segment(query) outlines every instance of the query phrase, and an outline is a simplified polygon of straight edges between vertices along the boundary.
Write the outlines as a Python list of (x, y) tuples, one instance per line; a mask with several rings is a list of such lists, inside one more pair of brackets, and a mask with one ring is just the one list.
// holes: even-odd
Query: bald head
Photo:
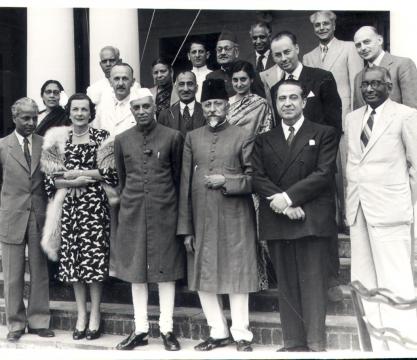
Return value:
[(378, 34), (377, 30), (371, 26), (363, 26), (355, 33), (354, 37), (354, 41), (356, 49), (361, 58), (369, 62), (374, 62), (383, 50), (383, 40), (382, 36)]

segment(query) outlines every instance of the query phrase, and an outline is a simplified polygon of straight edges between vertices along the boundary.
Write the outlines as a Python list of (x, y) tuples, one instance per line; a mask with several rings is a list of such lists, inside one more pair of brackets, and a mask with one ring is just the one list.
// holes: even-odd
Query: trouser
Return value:
[[(49, 305), (49, 282), (46, 257), (40, 248), (41, 233), (36, 221), (33, 209), (30, 214), (24, 241), (22, 244), (11, 244), (1, 243), (3, 271), (4, 277), (4, 292), (6, 312), (6, 320), (9, 331), (13, 331), (25, 329), (27, 320), (29, 327), (34, 329), (43, 328), (48, 328), (50, 320)], [(28, 249), (28, 254), (30, 278), (30, 288), (27, 312), (23, 301), (25, 281), (24, 279), (25, 269), (25, 249), (27, 243)]]
[[(160, 312), (159, 325), (161, 333), (166, 334), (173, 331), (173, 317), (175, 293), (175, 282), (162, 282), (158, 283), (159, 294)], [(148, 301), (148, 283), (132, 283), (132, 296), (134, 309), (135, 325), (135, 330), (136, 334), (143, 333), (147, 333), (149, 330), (148, 315), (147, 311)]]
[(268, 242), (271, 259), (277, 275), (279, 307), (283, 334), (284, 346), (289, 348), (293, 347), (306, 346), (315, 351), (321, 351), (325, 350), (326, 343), (325, 322), (327, 302), (327, 280), (328, 274), (326, 257), (329, 238), (311, 237), (289, 240), (273, 240)]
[[(359, 207), (355, 222), (351, 227), (351, 281), (358, 280), (368, 289), (378, 288), (385, 288), (392, 291), (395, 296), (410, 300), (415, 297), (412, 269), (410, 261), (411, 253), (411, 246), (410, 225), (405, 224), (393, 226), (371, 226), (367, 222), (361, 206)], [(368, 302), (364, 300), (363, 303), (366, 317), (374, 327), (390, 327), (398, 330), (403, 335), (417, 342), (417, 315), (416, 310), (397, 310), (387, 305)], [(400, 345), (393, 342), (383, 342), (372, 337), (372, 345), (374, 350), (386, 350), (401, 349)]]
[[(210, 336), (215, 339), (221, 339), (229, 337), (229, 331), (226, 319), (223, 312), (223, 307), (221, 295), (202, 291), (198, 291), (199, 296), (203, 311), (206, 317), (208, 325), (211, 327)], [(253, 335), (251, 331), (249, 331), (249, 312), (248, 305), (249, 294), (233, 293), (229, 295), (232, 324), (230, 331), (235, 341), (245, 340), (248, 341), (252, 341)]]

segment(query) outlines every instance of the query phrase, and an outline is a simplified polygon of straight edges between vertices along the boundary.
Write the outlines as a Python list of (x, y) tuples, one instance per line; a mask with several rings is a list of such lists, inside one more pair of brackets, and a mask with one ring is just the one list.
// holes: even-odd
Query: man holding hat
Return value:
[[(216, 47), (216, 59), (221, 68), (212, 72), (207, 75), (206, 79), (220, 79), (224, 80), (228, 98), (236, 94), (236, 93), (232, 85), (232, 75), (231, 71), (234, 62), (238, 60), (239, 54), (239, 47), (236, 35), (227, 29), (223, 30), (218, 39)], [(263, 84), (257, 72), (252, 85), (252, 92), (264, 98), (265, 98), (265, 92)]]
[(182, 244), (176, 237), (177, 209), (183, 138), (180, 132), (156, 123), (154, 99), (149, 89), (142, 87), (130, 101), (130, 108), (137, 125), (116, 136), (114, 145), (115, 159), (120, 185), (120, 200), (119, 223), (115, 244), (116, 271), (117, 277), (132, 284), (132, 293), (135, 321), (135, 330), (116, 347), (120, 350), (130, 350), (137, 346), (148, 345), (149, 326), (147, 317), (148, 283), (157, 283), (159, 288), (160, 308), (159, 327), (166, 351), (180, 350), (180, 346), (173, 332), (173, 316), (175, 289), (175, 280), (180, 279), (184, 276), (184, 256)]
[(208, 351), (231, 343), (226, 319), (222, 311), (221, 293), (229, 295), (232, 323), (230, 331), (237, 344), (237, 351), (252, 351), (251, 344), (253, 334), (249, 331), (248, 298), (250, 292), (257, 292), (258, 286), (255, 241), (256, 232), (255, 223), (255, 215), (252, 198), (252, 167), (250, 159), (253, 143), (253, 138), (247, 130), (229, 124), (226, 119), (226, 114), (229, 107), (225, 84), (222, 79), (211, 79), (203, 82), (202, 99), (203, 112), (207, 125), (187, 133), (184, 147), (177, 234), (185, 236), (186, 251), (195, 253), (193, 267), (194, 276), (189, 281), (189, 289), (198, 291), (201, 304), (211, 330), (209, 338), (194, 348), (200, 351)]

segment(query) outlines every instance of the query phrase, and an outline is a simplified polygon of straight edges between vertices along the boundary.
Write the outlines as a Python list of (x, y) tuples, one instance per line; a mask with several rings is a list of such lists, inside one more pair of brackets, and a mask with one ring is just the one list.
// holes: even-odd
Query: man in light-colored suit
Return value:
[[(38, 109), (37, 105), (32, 99), (23, 98), (16, 101), (12, 107), (12, 115), (16, 128), (14, 132), (0, 140), (0, 160), (1, 182), (0, 215), (0, 237), (3, 265), (6, 314), (6, 320), (9, 332), (7, 336), (7, 341), (16, 342), (25, 333), (26, 321), (28, 325), (28, 332), (43, 337), (51, 337), (55, 334), (48, 329), (50, 320), (49, 307), (49, 282), (46, 257), (40, 246), (41, 234), (45, 219), (46, 199), (43, 183), (43, 177), (40, 167), (40, 158), (43, 138), (32, 133), (36, 127)], [(26, 244), (28, 248), (28, 254), (30, 277), (30, 294), (26, 311), (23, 299), (24, 292), (25, 254)]]
[[(272, 99), (271, 90), (277, 83), (283, 79), (284, 75), (284, 71), (275, 63), (275, 65), (264, 71), (260, 73), (260, 77), (265, 89), (265, 96), (267, 101), (271, 108), (275, 105)], [(274, 128), (279, 120), (276, 118), (275, 111), (272, 112), (274, 123)]]
[[(383, 37), (379, 35), (374, 27), (368, 26), (363, 26), (354, 34), (354, 42), (358, 53), (363, 59), (367, 61), (369, 67), (376, 65), (388, 69), (392, 83), (392, 89), (390, 93), (390, 98), (399, 103), (415, 108), (417, 108), (417, 69), (415, 64), (410, 58), (395, 56), (383, 50)], [(363, 98), (360, 87), (363, 73), (362, 72), (356, 75), (355, 82), (353, 108), (356, 109), (366, 104)]]
[[(391, 290), (395, 296), (410, 299), (415, 297), (411, 259), (411, 243), (410, 228), (413, 221), (413, 206), (416, 202), (417, 136), (417, 111), (407, 106), (400, 104), (389, 99), (389, 94), (392, 87), (389, 71), (382, 67), (375, 66), (364, 70), (361, 81), (361, 89), (366, 105), (346, 115), (348, 153), (347, 174), (348, 183), (347, 192), (347, 219), (351, 229), (351, 247), (352, 255), (351, 275), (352, 281), (359, 280), (369, 289), (379, 287)], [(416, 310), (400, 311), (388, 306), (365, 302), (364, 307), (367, 318), (375, 327), (389, 327), (399, 330), (403, 336), (416, 340), (417, 332)], [(372, 338), (373, 350), (391, 349), (395, 348), (393, 343), (386, 344)]]

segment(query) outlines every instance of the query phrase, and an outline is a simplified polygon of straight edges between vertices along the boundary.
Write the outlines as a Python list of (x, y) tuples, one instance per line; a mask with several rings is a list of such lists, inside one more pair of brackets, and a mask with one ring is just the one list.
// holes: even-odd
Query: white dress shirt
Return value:
[(285, 72), (285, 80), (287, 80), (291, 74), (292, 75), (294, 80), (299, 80), (300, 75), (303, 68), (303, 66), (301, 62), (299, 62), (298, 65), (292, 73), (289, 73)]
[(185, 106), (188, 106), (190, 116), (193, 116), (195, 104), (196, 101), (194, 100), (188, 104), (186, 104), (180, 101), (180, 112), (182, 117), (183, 115), (183, 114)]
[(198, 88), (196, 94), (196, 101), (200, 102), (201, 98), (202, 86), (203, 82), (206, 78), (207, 75), (212, 72), (212, 71), (208, 69), (206, 65), (203, 66), (198, 68), (193, 66), (192, 71), (195, 74), (197, 81)]
[[(268, 50), (263, 54), (264, 58), (263, 57), (262, 62), (264, 70), (266, 70), (267, 61), (269, 56), (270, 50)], [(255, 51), (256, 59), (256, 65), (258, 64), (258, 60), (261, 55), (260, 53), (259, 55), (259, 53)]]
[[(22, 149), (22, 152), (24, 152), (24, 137), (21, 135), (15, 130), (15, 134)], [(28, 146), (30, 155), (32, 156), (32, 133), (31, 135), (27, 136), (28, 142)]]
[(385, 53), (385, 51), (381, 51), (381, 52), (373, 62), (368, 62), (368, 66), (370, 67), (375, 66), (379, 66)]
[[(375, 113), (373, 117), (373, 123), (375, 124), (381, 116), (382, 113), (387, 100), (386, 101), (374, 109), (370, 106), (368, 104), (364, 115), (364, 116), (362, 120), (362, 129), (364, 128), (367, 122), (372, 111), (375, 111)], [(371, 131), (371, 135), (372, 137), (372, 133)]]
[[(109, 79), (105, 78), (102, 79), (90, 85), (87, 89), (87, 94), (95, 105), (99, 105), (103, 97), (103, 94), (114, 94), (114, 91), (110, 83)], [(140, 87), (139, 83), (135, 81), (132, 86), (132, 89), (139, 89)]]

